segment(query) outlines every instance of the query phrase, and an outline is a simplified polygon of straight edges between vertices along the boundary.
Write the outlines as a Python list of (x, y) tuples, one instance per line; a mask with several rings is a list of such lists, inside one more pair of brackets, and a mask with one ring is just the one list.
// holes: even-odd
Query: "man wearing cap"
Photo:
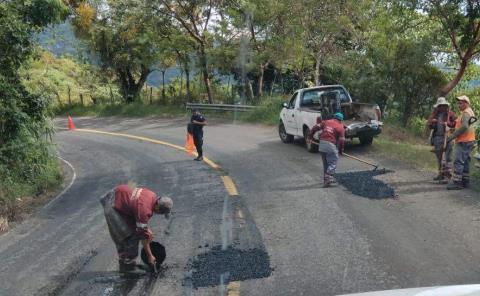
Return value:
[(203, 160), (203, 127), (208, 124), (205, 118), (197, 109), (192, 109), (191, 125), (193, 138), (194, 142), (198, 155), (194, 160), (199, 161)]
[(120, 272), (127, 272), (135, 270), (138, 253), (138, 244), (141, 241), (150, 265), (155, 265), (156, 259), (153, 255), (149, 245), (153, 238), (153, 234), (147, 224), (153, 213), (166, 215), (164, 216), (168, 217), (174, 202), (168, 197), (159, 197), (153, 192), (146, 188), (134, 188), (128, 185), (118, 185), (101, 199), (107, 224), (111, 237), (115, 244), (118, 252)]
[(319, 132), (319, 152), (321, 153), (322, 157), (324, 172), (324, 187), (330, 187), (334, 181), (334, 176), (339, 156), (339, 155), (343, 154), (345, 139), (345, 129), (342, 123), (344, 117), (340, 111), (334, 114), (332, 119), (322, 121), (313, 127), (308, 137), (307, 141), (312, 141), (313, 137), (316, 132)]
[(474, 146), (476, 138), (475, 135), (475, 128), (470, 125), (470, 119), (476, 115), (470, 107), (470, 99), (464, 95), (456, 98), (459, 108), (461, 112), (461, 116), (456, 121), (455, 130), (453, 134), (447, 138), (449, 142), (455, 140), (455, 154), (454, 167), (453, 182), (447, 186), (447, 189), (452, 190), (460, 190), (469, 186), (470, 176), (469, 177), (470, 163), (471, 158), (470, 154)]
[(427, 123), (428, 127), (432, 130), (431, 143), (434, 147), (434, 149), (438, 162), (439, 174), (433, 179), (443, 184), (447, 184), (452, 175), (453, 161), (452, 156), (453, 146), (453, 142), (446, 142), (449, 129), (455, 127), (455, 123), (456, 117), (454, 112), (450, 111), (450, 105), (444, 97), (439, 97), (429, 118)]

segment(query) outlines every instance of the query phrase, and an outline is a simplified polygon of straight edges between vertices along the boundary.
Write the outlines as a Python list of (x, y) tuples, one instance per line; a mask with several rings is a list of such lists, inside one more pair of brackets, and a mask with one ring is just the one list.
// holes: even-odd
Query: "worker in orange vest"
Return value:
[(447, 141), (455, 140), (455, 154), (454, 167), (453, 182), (447, 186), (447, 190), (460, 190), (469, 187), (470, 175), (469, 177), (470, 167), (470, 162), (471, 158), (470, 156), (476, 140), (475, 132), (475, 128), (470, 125), (470, 119), (476, 116), (470, 106), (470, 99), (464, 95), (456, 98), (459, 108), (461, 112), (461, 116), (456, 120), (455, 131), (452, 135), (448, 137)]

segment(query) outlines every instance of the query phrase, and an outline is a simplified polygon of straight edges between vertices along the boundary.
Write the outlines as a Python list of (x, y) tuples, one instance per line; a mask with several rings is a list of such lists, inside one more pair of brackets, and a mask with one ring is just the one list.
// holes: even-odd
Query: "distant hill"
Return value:
[[(61, 57), (67, 55), (79, 60), (95, 64), (99, 63), (98, 58), (90, 54), (87, 48), (80, 40), (75, 37), (74, 31), (72, 25), (68, 21), (62, 24), (53, 26), (47, 28), (37, 36), (38, 43), (45, 49), (53, 53), (57, 57)], [(151, 86), (157, 87), (162, 85), (162, 73), (159, 71), (154, 71), (147, 77), (147, 84)], [(179, 67), (175, 66), (168, 69), (165, 74), (165, 83), (168, 84), (181, 75), (181, 71)], [(222, 84), (227, 84), (228, 76), (217, 76), (215, 77), (219, 78)], [(190, 74), (192, 78), (197, 73), (193, 69)]]

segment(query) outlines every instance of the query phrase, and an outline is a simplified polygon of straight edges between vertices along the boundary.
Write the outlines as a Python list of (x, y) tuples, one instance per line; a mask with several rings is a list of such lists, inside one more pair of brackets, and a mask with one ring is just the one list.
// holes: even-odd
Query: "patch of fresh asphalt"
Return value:
[(184, 279), (195, 288), (201, 287), (218, 286), (218, 280), (223, 274), (226, 282), (247, 280), (263, 278), (270, 276), (272, 272), (268, 254), (264, 249), (239, 249), (234, 246), (230, 246), (225, 249), (218, 245), (205, 252), (198, 255), (190, 262), (187, 268), (192, 270), (191, 277)]
[(395, 190), (391, 186), (380, 180), (373, 178), (386, 173), (391, 173), (391, 171), (377, 170), (373, 171), (371, 170), (369, 171), (360, 171), (340, 173), (336, 174), (335, 178), (338, 182), (340, 184), (346, 188), (355, 195), (374, 199), (395, 198)]

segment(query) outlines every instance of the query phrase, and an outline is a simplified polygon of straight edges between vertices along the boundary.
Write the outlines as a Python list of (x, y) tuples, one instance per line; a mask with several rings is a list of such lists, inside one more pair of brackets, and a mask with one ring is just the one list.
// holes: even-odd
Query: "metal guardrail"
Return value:
[(221, 104), (207, 104), (187, 103), (185, 104), (187, 111), (188, 109), (209, 110), (230, 111), (245, 112), (252, 111), (258, 107), (255, 106), (247, 105), (243, 105)]

